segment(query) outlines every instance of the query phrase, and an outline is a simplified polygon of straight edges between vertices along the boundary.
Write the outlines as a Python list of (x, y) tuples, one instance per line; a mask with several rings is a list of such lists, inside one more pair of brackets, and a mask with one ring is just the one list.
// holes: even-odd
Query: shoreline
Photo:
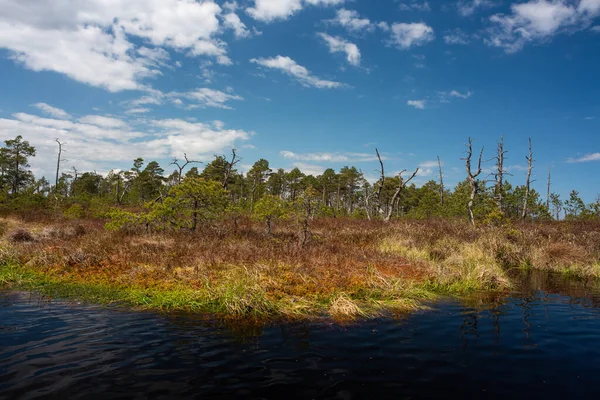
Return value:
[[(299, 246), (294, 224), (280, 224), (273, 235), (266, 235), (259, 225), (246, 224), (245, 231), (233, 232), (228, 225), (218, 225), (199, 233), (127, 233), (106, 231), (98, 220), (64, 221), (17, 225), (22, 230), (8, 230), (0, 242), (0, 287), (37, 292), (50, 297), (81, 300), (99, 304), (122, 304), (135, 309), (174, 310), (210, 314), (223, 318), (267, 320), (304, 320), (328, 318), (341, 321), (373, 318), (393, 314), (403, 315), (427, 307), (427, 303), (443, 296), (461, 297), (477, 292), (493, 295), (510, 290), (514, 283), (510, 276), (510, 270), (543, 270), (596, 281), (600, 279), (600, 264), (595, 249), (599, 247), (596, 225), (554, 223), (545, 225), (525, 224), (518, 227), (480, 227), (476, 229), (449, 221), (399, 221), (389, 224), (347, 220), (314, 221), (312, 242), (305, 246)], [(14, 240), (20, 235), (27, 237), (26, 241)], [(582, 235), (574, 237), (573, 231), (583, 231)]]

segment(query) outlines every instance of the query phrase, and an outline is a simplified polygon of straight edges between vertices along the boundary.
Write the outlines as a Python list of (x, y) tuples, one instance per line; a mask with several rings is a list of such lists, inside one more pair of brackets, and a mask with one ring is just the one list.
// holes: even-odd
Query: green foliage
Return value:
[(287, 215), (288, 211), (289, 211), (286, 203), (277, 196), (269, 195), (264, 195), (255, 205), (253, 215), (255, 219), (266, 223), (267, 231), (269, 235), (272, 233), (272, 224), (274, 221)]
[(497, 208), (494, 208), (485, 216), (482, 222), (486, 225), (497, 226), (502, 226), (508, 223), (509, 219), (507, 218), (506, 214)]
[[(49, 209), (58, 212), (77, 204), (65, 213), (75, 218), (86, 216), (105, 218), (113, 207), (120, 206), (140, 211), (138, 223), (150, 230), (187, 229), (195, 232), (201, 223), (223, 217), (230, 218), (236, 223), (245, 213), (269, 224), (284, 215), (265, 211), (277, 203), (275, 210), (286, 209), (286, 213), (301, 220), (308, 218), (351, 216), (355, 218), (383, 219), (408, 217), (413, 219), (448, 218), (468, 218), (467, 207), (471, 192), (470, 183), (466, 180), (458, 183), (455, 188), (442, 190), (439, 182), (432, 180), (419, 187), (413, 184), (405, 186), (395, 195), (402, 183), (399, 176), (381, 178), (373, 184), (367, 182), (362, 172), (353, 166), (345, 166), (338, 171), (327, 169), (319, 176), (307, 175), (298, 168), (272, 171), (267, 160), (259, 158), (245, 175), (233, 169), (237, 161), (235, 151), (231, 162), (224, 156), (217, 156), (201, 170), (197, 167), (190, 168), (182, 181), (178, 169), (166, 177), (165, 170), (155, 161), (146, 162), (141, 158), (136, 158), (131, 168), (125, 171), (111, 171), (105, 176), (92, 172), (79, 173), (75, 168), (69, 173), (62, 172), (54, 188), (44, 177), (36, 180), (29, 169), (29, 158), (35, 155), (35, 149), (20, 136), (6, 142), (0, 150), (0, 213), (43, 211)], [(486, 186), (487, 181), (481, 180), (474, 201), (473, 212), (476, 220), (485, 224), (501, 225), (508, 221), (522, 218), (527, 190), (525, 186), (514, 186), (505, 181), (501, 189)], [(550, 199), (545, 199), (532, 187), (527, 198), (525, 219), (538, 221), (555, 219), (584, 220), (600, 218), (600, 200), (586, 205), (576, 190), (572, 192), (567, 200), (563, 201), (558, 194), (550, 193)], [(308, 197), (311, 217), (302, 216)], [(264, 196), (273, 196), (260, 203)], [(307, 197), (308, 188), (312, 193)]]
[(144, 215), (130, 212), (119, 209), (113, 209), (107, 213), (108, 221), (105, 225), (105, 229), (111, 231), (115, 231), (120, 230), (129, 231), (134, 230), (140, 226), (140, 224), (144, 222)]
[(9, 140), (5, 140), (5, 147), (0, 149), (0, 187), (5, 190), (8, 189), (14, 195), (18, 194), (25, 186), (34, 181), (33, 174), (26, 168), (29, 168), (29, 158), (36, 156), (36, 149), (32, 146), (19, 135), (15, 139)]
[(85, 211), (82, 205), (77, 203), (72, 205), (64, 212), (65, 217), (72, 219), (79, 219), (83, 217), (85, 213)]

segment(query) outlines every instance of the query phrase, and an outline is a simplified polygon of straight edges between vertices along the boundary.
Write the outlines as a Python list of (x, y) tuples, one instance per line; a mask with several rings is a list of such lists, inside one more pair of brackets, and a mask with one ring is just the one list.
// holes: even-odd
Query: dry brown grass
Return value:
[[(344, 318), (371, 314), (383, 308), (408, 309), (416, 305), (415, 301), (430, 294), (422, 289), (460, 292), (475, 289), (502, 289), (511, 286), (505, 270), (517, 266), (568, 272), (587, 277), (600, 277), (600, 223), (569, 223), (519, 224), (508, 227), (479, 227), (474, 229), (462, 221), (398, 221), (388, 224), (382, 222), (347, 219), (326, 219), (314, 221), (312, 225), (313, 239), (305, 246), (300, 245), (297, 226), (291, 223), (280, 223), (273, 237), (265, 235), (263, 227), (246, 220), (236, 232), (227, 221), (205, 228), (194, 234), (188, 232), (158, 233), (119, 233), (104, 231), (102, 221), (27, 221), (3, 220), (6, 229), (0, 247), (0, 265), (11, 260), (43, 274), (71, 281), (91, 282), (137, 288), (168, 288), (183, 287), (219, 298), (228, 310), (252, 309), (267, 304), (278, 304), (279, 312), (290, 316), (320, 313), (326, 313)], [(18, 231), (27, 231), (35, 241), (13, 243), (8, 239)]]

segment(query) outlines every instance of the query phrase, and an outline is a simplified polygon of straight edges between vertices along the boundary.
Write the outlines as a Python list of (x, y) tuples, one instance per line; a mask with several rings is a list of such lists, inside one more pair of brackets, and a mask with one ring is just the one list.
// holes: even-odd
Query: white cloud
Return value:
[(600, 33), (600, 25), (596, 26), (595, 26), (590, 29), (594, 32), (596, 32)]
[(437, 94), (437, 100), (441, 103), (450, 103), (453, 98), (456, 99), (466, 99), (470, 98), (473, 94), (474, 93), (470, 91), (462, 92), (455, 90), (453, 90), (449, 92), (445, 91), (438, 91)]
[(42, 102), (38, 103), (33, 104), (33, 106), (39, 109), (44, 112), (44, 113), (56, 118), (63, 119), (70, 119), (71, 115), (65, 111), (61, 109), (57, 108), (54, 107)]
[(488, 8), (494, 6), (493, 2), (489, 0), (461, 0), (457, 5), (458, 12), (461, 16), (465, 17), (473, 15), (478, 9)]
[(174, 156), (181, 157), (184, 152), (191, 158), (204, 161), (212, 159), (213, 155), (225, 152), (239, 142), (245, 142), (251, 138), (254, 133), (241, 130), (225, 129), (221, 126), (187, 122), (179, 119), (153, 120), (132, 128), (136, 120), (130, 121), (121, 120), (108, 116), (98, 115), (82, 117), (78, 122), (59, 119), (46, 118), (24, 113), (18, 113), (9, 118), (0, 118), (0, 129), (6, 137), (14, 137), (21, 134), (37, 149), (37, 156), (31, 160), (32, 167), (39, 175), (53, 176), (56, 163), (56, 144), (53, 139), (58, 138), (65, 143), (65, 157), (70, 161), (63, 163), (65, 171), (74, 165), (79, 171), (107, 171), (114, 168), (126, 168), (135, 157), (142, 157), (147, 160), (167, 161)]
[[(377, 157), (373, 154), (365, 153), (355, 153), (351, 152), (339, 153), (330, 153), (326, 152), (312, 153), (296, 153), (289, 151), (281, 151), (280, 154), (286, 159), (299, 161), (322, 162), (342, 163), (351, 162), (365, 162), (376, 161)], [(381, 158), (385, 160), (385, 157)]]
[(152, 148), (164, 146), (170, 150), (172, 156), (176, 156), (185, 153), (190, 154), (196, 154), (200, 160), (204, 160), (211, 159), (214, 153), (221, 153), (226, 149), (234, 148), (236, 141), (244, 141), (249, 139), (253, 134), (240, 130), (221, 130), (202, 123), (193, 123), (177, 119), (168, 119), (166, 120), (156, 120), (151, 122), (152, 126), (160, 129), (164, 132), (168, 132), (167, 136), (162, 139), (158, 139), (147, 142), (148, 146)]
[(458, 28), (453, 30), (447, 31), (443, 38), (446, 44), (455, 45), (467, 45), (470, 41), (469, 36), (464, 32)]
[(240, 38), (244, 38), (250, 36), (250, 32), (245, 24), (241, 20), (238, 15), (233, 12), (229, 12), (223, 16), (224, 23), (223, 23), (225, 27), (233, 30), (236, 37)]
[(133, 108), (126, 111), (124, 112), (127, 114), (138, 114), (147, 113), (151, 111), (149, 108), (143, 108), (139, 107), (141, 108)]
[(573, 163), (589, 162), (594, 161), (600, 161), (600, 153), (598, 152), (596, 153), (591, 153), (578, 158), (572, 158), (568, 159), (568, 162)]
[(180, 105), (184, 103), (178, 98), (181, 97), (185, 98), (193, 102), (189, 106), (189, 108), (204, 108), (209, 107), (225, 109), (232, 109), (227, 103), (233, 100), (237, 100), (238, 101), (243, 100), (243, 97), (233, 94), (226, 93), (221, 91), (208, 88), (198, 88), (196, 89), (185, 93), (173, 92), (168, 94), (168, 96), (174, 98), (174, 102)]
[(271, 22), (275, 20), (279, 20), (286, 19), (295, 13), (301, 10), (305, 5), (326, 6), (342, 4), (345, 0), (254, 0), (254, 6), (246, 9), (246, 12), (255, 19), (265, 22)]
[(532, 1), (511, 5), (511, 15), (496, 14), (489, 18), (493, 26), (488, 29), (489, 37), (484, 40), (488, 45), (502, 48), (509, 54), (520, 50), (527, 44), (533, 42), (540, 42), (549, 39), (553, 36), (562, 32), (572, 32), (587, 28), (600, 13), (600, 0), (581, 0), (576, 6), (573, 1), (563, 0), (530, 0)]
[[(156, 68), (165, 64), (169, 58), (167, 53), (162, 47), (185, 52), (192, 57), (201, 55), (213, 57), (221, 64), (230, 64), (231, 60), (227, 56), (224, 43), (216, 37), (221, 33), (219, 18), (222, 9), (211, 0), (199, 2), (192, 0), (106, 0), (66, 1), (42, 0), (32, 1), (2, 0), (0, 4), (0, 48), (8, 49), (12, 59), (35, 71), (52, 71), (64, 74), (75, 80), (112, 91), (144, 89), (143, 79), (159, 74)], [(146, 43), (139, 49), (129, 38), (136, 37)]]
[(318, 176), (322, 174), (325, 170), (326, 168), (322, 166), (313, 164), (298, 162), (292, 164), (293, 167), (296, 167), (300, 169), (302, 173), (306, 174), (307, 175)]
[(338, 88), (346, 86), (339, 82), (320, 79), (312, 75), (308, 69), (296, 63), (292, 58), (279, 55), (272, 58), (251, 59), (250, 62), (255, 63), (264, 67), (273, 69), (277, 69), (295, 78), (304, 86), (310, 86), (318, 88)]
[(407, 105), (408, 105), (421, 110), (425, 108), (426, 100), (409, 100), (407, 101)]
[(417, 2), (413, 1), (412, 3), (402, 3), (399, 5), (399, 9), (403, 11), (431, 11), (431, 7), (427, 1), (420, 3), (422, 2)]
[(435, 36), (434, 31), (431, 27), (423, 23), (395, 23), (390, 26), (391, 34), (391, 43), (400, 49), (405, 50), (415, 46), (423, 45), (434, 40)]
[(456, 97), (459, 98), (466, 99), (470, 98), (472, 96), (472, 92), (470, 91), (464, 92), (466, 93), (461, 93), (455, 90), (453, 90), (448, 94), (452, 97)]
[(102, 116), (98, 115), (87, 115), (79, 119), (80, 122), (97, 126), (104, 128), (111, 129), (115, 128), (122, 129), (129, 129), (128, 124), (123, 121), (123, 120), (111, 117)]
[(352, 65), (356, 66), (360, 66), (361, 55), (360, 51), (356, 45), (344, 39), (337, 36), (332, 36), (325, 33), (319, 33), (318, 35), (326, 42), (328, 46), (331, 53), (341, 52), (346, 54), (347, 61)]
[(331, 23), (337, 24), (352, 32), (371, 31), (374, 29), (374, 25), (369, 19), (360, 17), (359, 13), (354, 10), (349, 10), (344, 8), (337, 10), (336, 14), (336, 18), (327, 21)]
[[(419, 167), (422, 168), (426, 169), (437, 168), (438, 166), (438, 162), (437, 160), (434, 160), (430, 161), (425, 161), (419, 164)], [(442, 166), (444, 165), (442, 161)]]

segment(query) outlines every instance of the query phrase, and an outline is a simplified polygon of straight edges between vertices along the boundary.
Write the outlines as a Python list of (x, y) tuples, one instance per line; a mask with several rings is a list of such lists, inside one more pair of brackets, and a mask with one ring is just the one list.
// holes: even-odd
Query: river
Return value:
[(212, 398), (316, 398), (345, 399), (426, 398), (600, 398), (600, 293), (593, 285), (544, 274), (528, 274), (513, 292), (494, 296), (475, 296), (462, 300), (449, 299), (431, 304), (431, 309), (402, 318), (386, 318), (344, 325), (327, 322), (273, 324), (265, 327), (245, 326), (187, 314), (143, 312), (54, 300), (48, 301), (29, 293), (0, 292), (0, 399), (67, 398), (79, 399)]

